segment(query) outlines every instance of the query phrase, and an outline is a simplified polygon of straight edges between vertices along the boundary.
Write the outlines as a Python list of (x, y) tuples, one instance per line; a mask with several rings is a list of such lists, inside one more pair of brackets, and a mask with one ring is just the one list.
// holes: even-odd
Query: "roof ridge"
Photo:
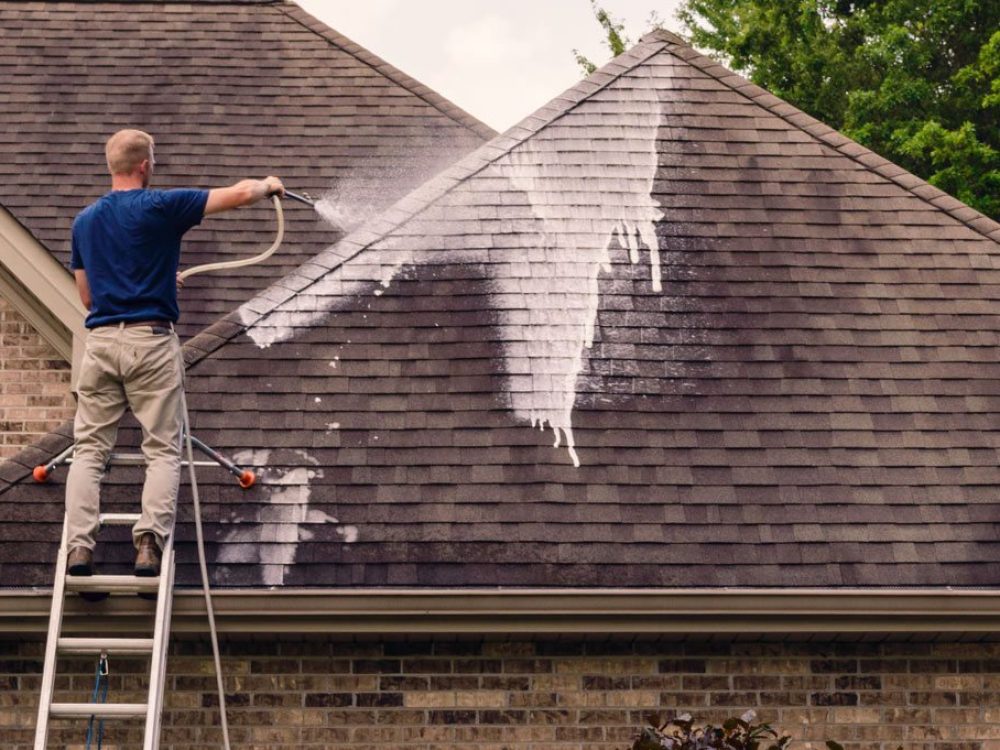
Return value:
[(310, 31), (321, 37), (334, 46), (352, 56), (416, 96), (451, 119), (483, 138), (490, 139), (498, 135), (495, 130), (429, 87), (418, 81), (308, 13), (302, 8), (291, 0), (273, 0), (274, 7), (280, 12)]
[(663, 27), (655, 27), (640, 38), (640, 42), (644, 42), (661, 41), (669, 43), (683, 44), (687, 44), (681, 36)]
[(838, 152), (898, 186), (937, 209), (943, 211), (980, 235), (1000, 243), (1000, 224), (982, 213), (845, 135), (833, 128), (699, 52), (681, 37), (661, 28), (646, 35), (641, 39), (653, 38), (664, 41), (669, 51), (724, 85)]

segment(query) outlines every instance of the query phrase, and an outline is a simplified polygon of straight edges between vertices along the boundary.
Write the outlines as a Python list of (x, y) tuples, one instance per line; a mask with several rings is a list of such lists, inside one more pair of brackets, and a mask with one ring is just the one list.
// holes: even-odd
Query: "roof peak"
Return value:
[(681, 36), (662, 27), (657, 27), (644, 34), (640, 39), (640, 43), (649, 43), (658, 41), (685, 45), (689, 44)]

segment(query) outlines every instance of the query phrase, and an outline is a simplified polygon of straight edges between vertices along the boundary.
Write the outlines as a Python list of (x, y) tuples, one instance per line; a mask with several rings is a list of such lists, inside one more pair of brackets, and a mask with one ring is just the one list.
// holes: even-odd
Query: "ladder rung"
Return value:
[(152, 592), (157, 590), (159, 585), (159, 577), (141, 577), (126, 575), (106, 575), (78, 576), (66, 575), (65, 580), (67, 590), (77, 592), (135, 593), (140, 592)]
[(132, 703), (52, 703), (50, 709), (50, 717), (55, 718), (85, 718), (93, 715), (99, 718), (121, 718), (146, 716), (147, 704)]
[[(145, 466), (147, 462), (145, 458), (142, 454), (112, 454), (108, 462), (110, 466)], [(193, 465), (197, 467), (215, 467), (220, 465), (216, 462), (204, 460), (194, 460)], [(187, 466), (188, 462), (186, 458), (182, 458), (181, 466)], [(66, 460), (66, 464), (72, 464), (75, 460), (71, 457)]]
[(134, 525), (139, 519), (141, 514), (133, 513), (107, 513), (99, 515), (99, 520), (101, 525)]
[(111, 454), (109, 463), (112, 465), (145, 465), (146, 461), (145, 456), (141, 454)]
[(151, 653), (153, 648), (153, 638), (90, 638), (60, 637), (58, 641), (58, 651), (63, 654), (79, 655), (98, 654), (105, 652), (114, 655), (139, 655)]

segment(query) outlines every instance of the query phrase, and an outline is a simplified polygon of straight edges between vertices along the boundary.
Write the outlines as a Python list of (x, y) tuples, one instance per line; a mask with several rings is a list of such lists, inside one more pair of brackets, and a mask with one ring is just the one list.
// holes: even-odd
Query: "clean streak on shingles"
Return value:
[[(339, 524), (339, 520), (321, 510), (308, 508), (312, 491), (311, 480), (323, 477), (322, 470), (305, 466), (298, 466), (286, 469), (269, 467), (272, 452), (268, 450), (245, 450), (234, 455), (234, 461), (240, 466), (252, 466), (260, 471), (262, 492), (266, 493), (267, 506), (263, 506), (258, 517), (247, 519), (241, 518), (239, 510), (234, 511), (221, 523), (234, 525), (224, 536), (217, 562), (221, 564), (244, 564), (254, 561), (247, 556), (246, 545), (251, 545), (259, 560), (263, 584), (269, 586), (283, 586), (285, 575), (295, 561), (299, 543), (313, 538), (313, 533), (303, 526), (307, 524)], [(355, 526), (338, 525), (335, 530), (345, 543), (354, 543), (360, 534)], [(316, 467), (317, 461), (305, 451), (294, 451), (311, 465)]]

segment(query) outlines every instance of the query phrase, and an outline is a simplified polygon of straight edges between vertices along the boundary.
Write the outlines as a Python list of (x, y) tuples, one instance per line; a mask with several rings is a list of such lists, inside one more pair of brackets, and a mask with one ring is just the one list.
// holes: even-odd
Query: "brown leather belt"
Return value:
[(172, 327), (172, 323), (170, 321), (156, 320), (149, 320), (145, 321), (126, 321), (123, 326), (127, 328), (145, 326)]
[(109, 323), (99, 326), (95, 326), (96, 328), (105, 327), (123, 327), (128, 328), (145, 326), (156, 327), (161, 327), (172, 328), (173, 324), (169, 321), (159, 320), (147, 320), (143, 321), (129, 321)]

